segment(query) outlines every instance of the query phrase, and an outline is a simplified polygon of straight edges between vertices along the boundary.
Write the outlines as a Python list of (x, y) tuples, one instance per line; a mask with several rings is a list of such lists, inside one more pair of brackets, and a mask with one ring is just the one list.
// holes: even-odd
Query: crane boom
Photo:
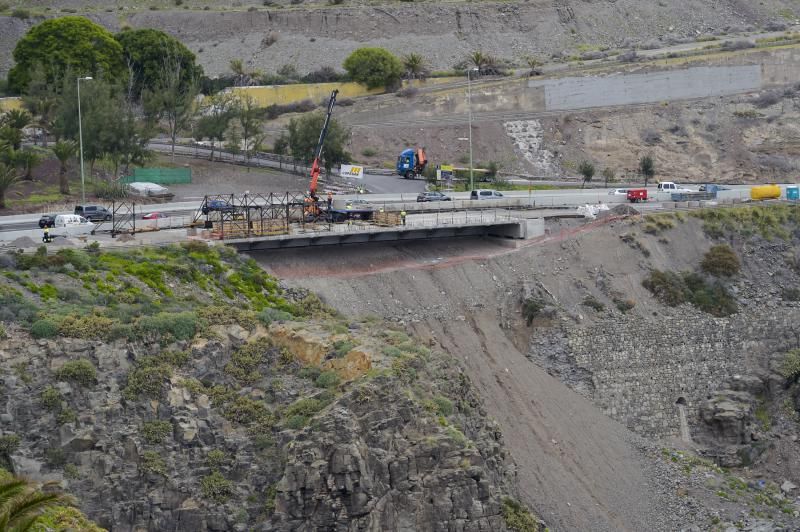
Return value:
[(320, 165), (319, 163), (325, 139), (326, 138), (338, 90), (334, 89), (332, 92), (329, 100), (327, 113), (314, 154), (314, 158), (311, 170), (311, 182), (309, 188), (309, 195), (314, 202), (318, 201), (317, 192), (317, 184), (320, 172)]

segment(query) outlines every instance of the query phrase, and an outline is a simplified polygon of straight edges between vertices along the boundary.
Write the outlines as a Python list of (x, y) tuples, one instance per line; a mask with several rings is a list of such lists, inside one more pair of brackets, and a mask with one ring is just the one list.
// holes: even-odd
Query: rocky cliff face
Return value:
[[(45, 254), (10, 257), (0, 289), (4, 305), (4, 335), (0, 342), (1, 441), (17, 444), (0, 446), (0, 456), (16, 474), (60, 482), (79, 498), (83, 510), (101, 525), (114, 530), (504, 530), (509, 512), (539, 526), (525, 509), (516, 507), (514, 465), (506, 456), (499, 428), (485, 417), (481, 401), (455, 362), (378, 320), (344, 320), (303, 292), (292, 299), (230, 253), (194, 246), (192, 250), (144, 251), (160, 277), (136, 268), (136, 259), (130, 255), (75, 251), (49, 257)], [(160, 313), (122, 316), (132, 309), (99, 294), (98, 286), (124, 300), (134, 292), (141, 299), (159, 298)], [(257, 314), (249, 309), (269, 293), (271, 303)], [(214, 299), (215, 304), (182, 306), (195, 297)], [(90, 300), (105, 310), (86, 313), (83, 304)], [(70, 285), (81, 276), (94, 279), (94, 284)], [(109, 273), (119, 281), (115, 287), (103, 285)], [(58, 315), (68, 298), (72, 316)], [(158, 269), (177, 267), (170, 275)]]

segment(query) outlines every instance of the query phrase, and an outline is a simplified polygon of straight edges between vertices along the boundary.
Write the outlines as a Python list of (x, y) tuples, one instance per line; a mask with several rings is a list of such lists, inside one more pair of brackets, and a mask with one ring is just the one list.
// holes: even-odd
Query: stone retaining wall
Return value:
[(663, 314), (646, 320), (640, 318), (616, 317), (593, 327), (571, 331), (568, 338), (569, 348), (577, 366), (591, 373), (593, 386), (592, 399), (610, 416), (640, 434), (651, 437), (678, 435), (680, 426), (676, 402), (683, 397), (691, 425), (697, 418), (699, 403), (724, 385), (729, 378), (765, 367), (768, 355), (798, 346), (797, 334), (800, 329), (800, 308), (771, 309), (760, 312), (749, 311), (730, 318), (718, 319), (682, 307), (669, 316)]

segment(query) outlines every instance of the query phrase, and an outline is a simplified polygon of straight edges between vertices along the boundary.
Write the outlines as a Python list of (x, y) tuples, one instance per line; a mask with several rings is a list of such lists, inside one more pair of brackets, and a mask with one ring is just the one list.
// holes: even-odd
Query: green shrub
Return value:
[(126, 386), (123, 390), (123, 396), (129, 400), (134, 400), (141, 396), (153, 399), (158, 399), (162, 397), (165, 389), (165, 383), (169, 380), (172, 375), (173, 369), (169, 364), (163, 363), (153, 365), (140, 365), (129, 372)]
[(441, 415), (446, 417), (452, 415), (454, 411), (454, 407), (452, 401), (442, 396), (436, 396), (433, 400), (436, 406), (437, 412)]
[(544, 301), (540, 299), (536, 298), (527, 298), (524, 302), (522, 312), (528, 326), (530, 326), (534, 320), (545, 307)]
[(623, 313), (626, 313), (631, 310), (635, 307), (635, 301), (629, 299), (625, 299), (616, 297), (612, 299), (612, 300), (615, 305), (617, 309)]
[(201, 480), (201, 490), (204, 497), (218, 503), (224, 503), (233, 493), (233, 483), (227, 479), (218, 471), (214, 471)]
[(387, 345), (382, 348), (383, 354), (389, 357), (398, 357), (404, 354), (402, 350), (395, 346)]
[(292, 430), (297, 430), (301, 429), (306, 426), (310, 418), (308, 416), (298, 415), (293, 415), (288, 417), (284, 423), (285, 427)]
[(88, 359), (77, 359), (79, 360), (68, 361), (56, 371), (56, 378), (59, 380), (73, 382), (81, 386), (90, 386), (94, 384), (97, 374), (95, 366)]
[(372, 157), (376, 155), (377, 151), (372, 148), (369, 147), (362, 149), (361, 154), (366, 157)]
[(251, 384), (261, 379), (262, 375), (258, 370), (259, 366), (265, 362), (267, 353), (272, 346), (271, 341), (267, 338), (260, 338), (253, 342), (249, 342), (245, 344), (232, 354), (231, 360), (225, 367), (225, 372), (233, 377), (242, 384)]
[(223, 450), (215, 449), (208, 452), (207, 457), (207, 463), (209, 467), (213, 470), (217, 470), (222, 467), (225, 463), (227, 459), (226, 453)]
[(788, 287), (781, 287), (781, 298), (786, 301), (800, 301), (800, 288)]
[(258, 320), (265, 325), (268, 325), (274, 321), (290, 321), (295, 317), (283, 310), (267, 307), (257, 314)]
[(58, 333), (58, 325), (53, 320), (47, 319), (40, 319), (33, 323), (30, 330), (31, 335), (35, 338), (54, 338)]
[(333, 345), (334, 356), (337, 358), (342, 358), (357, 345), (355, 343), (349, 340), (336, 340)]
[(63, 400), (63, 396), (59, 390), (53, 386), (49, 386), (43, 390), (40, 397), (41, 398), (42, 406), (49, 411), (56, 411), (61, 409)]
[(299, 415), (307, 417), (312, 417), (324, 408), (324, 403), (318, 399), (312, 398), (304, 398), (296, 401), (286, 408), (285, 415), (288, 417)]
[(144, 451), (141, 456), (140, 470), (145, 473), (156, 474), (165, 477), (167, 476), (166, 464), (158, 451)]
[(213, 323), (219, 325), (237, 324), (248, 330), (252, 330), (255, 328), (257, 315), (253, 311), (242, 309), (232, 305), (211, 305), (201, 307), (197, 312), (198, 317), (209, 323)]
[(715, 276), (731, 277), (739, 273), (741, 267), (739, 259), (734, 250), (727, 244), (714, 245), (705, 255), (701, 263), (701, 269), (705, 272)]
[(144, 440), (149, 443), (154, 444), (160, 443), (172, 433), (173, 428), (171, 422), (160, 420), (151, 421), (143, 423), (141, 434)]
[(340, 381), (339, 377), (335, 371), (325, 371), (320, 374), (315, 381), (315, 385), (320, 388), (333, 388), (339, 385)]
[(314, 366), (306, 366), (301, 368), (298, 374), (299, 377), (308, 379), (314, 381), (318, 378), (321, 373), (321, 371), (318, 367)]
[(592, 295), (588, 295), (583, 299), (582, 305), (591, 308), (598, 312), (604, 311), (605, 305), (599, 301)]
[(88, 339), (101, 338), (107, 338), (110, 330), (115, 323), (115, 320), (95, 314), (84, 316), (66, 316), (60, 323), (58, 327), (59, 333), (63, 336), (68, 337)]
[(673, 272), (664, 272), (657, 270), (652, 270), (649, 277), (642, 282), (643, 286), (653, 293), (661, 302), (669, 306), (676, 306), (683, 303), (688, 302), (700, 310), (718, 317), (730, 316), (739, 310), (735, 300), (723, 285), (717, 281), (708, 284), (699, 274), (689, 273), (677, 274)]
[(271, 419), (271, 414), (264, 403), (245, 396), (237, 396), (234, 401), (225, 407), (223, 414), (226, 419), (245, 425), (257, 423), (261, 423), (267, 420)]
[(21, 19), (26, 20), (30, 18), (31, 17), (31, 13), (29, 10), (20, 8), (16, 8), (12, 11), (11, 15), (12, 17)]
[(670, 271), (663, 271), (654, 269), (650, 273), (648, 277), (643, 280), (642, 284), (648, 290), (658, 299), (663, 303), (669, 306), (676, 306), (686, 302), (689, 296), (687, 287), (681, 275)]
[(75, 411), (70, 408), (63, 408), (56, 417), (56, 420), (59, 425), (62, 425), (70, 423), (75, 423), (77, 420), (77, 415)]
[(786, 353), (781, 363), (779, 371), (782, 376), (788, 380), (796, 380), (800, 375), (800, 349), (795, 349)]
[(168, 336), (177, 340), (188, 340), (194, 337), (198, 329), (198, 317), (194, 312), (188, 312), (173, 313), (163, 312), (150, 316), (143, 316), (136, 324), (136, 328), (146, 335), (151, 334), (159, 336)]
[(6, 330), (3, 324), (1, 322), (0, 325), (0, 340), (5, 339), (8, 337)]
[(21, 441), (18, 435), (14, 434), (7, 434), (0, 437), (0, 456), (7, 456), (15, 452), (19, 448)]
[(502, 514), (506, 525), (509, 530), (516, 532), (539, 532), (541, 529), (539, 522), (521, 503), (511, 498), (505, 497), (502, 501)]

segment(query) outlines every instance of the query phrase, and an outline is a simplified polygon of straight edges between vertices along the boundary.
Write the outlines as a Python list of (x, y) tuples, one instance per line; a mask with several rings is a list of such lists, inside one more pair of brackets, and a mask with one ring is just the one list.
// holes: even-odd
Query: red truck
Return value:
[(648, 197), (647, 193), (647, 189), (629, 189), (627, 192), (627, 199), (633, 203), (643, 201), (647, 201)]

